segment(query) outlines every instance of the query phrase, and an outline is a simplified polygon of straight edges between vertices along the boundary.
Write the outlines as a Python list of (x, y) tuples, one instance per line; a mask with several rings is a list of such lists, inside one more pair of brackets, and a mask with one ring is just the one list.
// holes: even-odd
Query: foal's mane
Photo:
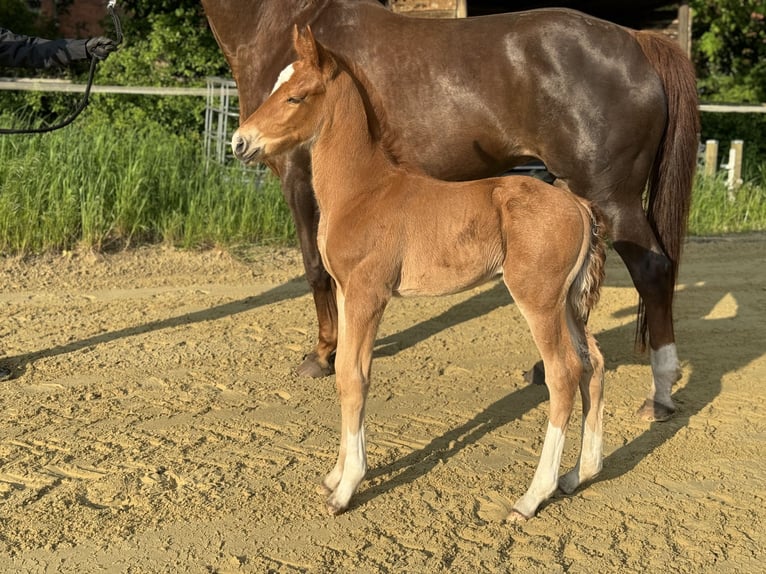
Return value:
[(406, 167), (410, 170), (421, 171), (417, 167), (403, 159), (400, 147), (400, 140), (390, 128), (386, 111), (382, 103), (382, 99), (360, 66), (350, 61), (336, 53), (324, 48), (325, 52), (336, 61), (340, 69), (348, 73), (355, 85), (362, 99), (367, 119), (368, 129), (374, 142), (379, 144), (387, 158), (396, 166)]

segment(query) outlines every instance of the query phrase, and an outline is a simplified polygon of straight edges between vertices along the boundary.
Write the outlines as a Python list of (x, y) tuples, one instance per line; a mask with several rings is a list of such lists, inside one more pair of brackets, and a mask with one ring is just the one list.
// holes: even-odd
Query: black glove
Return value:
[(118, 45), (114, 40), (106, 37), (95, 37), (88, 39), (85, 46), (88, 57), (94, 57), (100, 60), (105, 59), (109, 54), (117, 49)]

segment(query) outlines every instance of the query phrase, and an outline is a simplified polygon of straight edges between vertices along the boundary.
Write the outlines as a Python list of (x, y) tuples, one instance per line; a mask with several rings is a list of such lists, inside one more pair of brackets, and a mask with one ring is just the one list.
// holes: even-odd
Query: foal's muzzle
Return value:
[(240, 134), (238, 129), (232, 136), (231, 146), (235, 157), (244, 163), (250, 163), (258, 160), (262, 151), (262, 146), (255, 144), (254, 142)]

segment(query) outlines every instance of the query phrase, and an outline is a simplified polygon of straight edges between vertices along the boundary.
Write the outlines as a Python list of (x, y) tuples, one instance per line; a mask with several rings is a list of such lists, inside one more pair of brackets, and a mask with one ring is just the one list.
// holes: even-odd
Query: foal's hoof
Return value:
[(560, 477), (558, 483), (558, 487), (564, 494), (570, 495), (574, 493), (581, 483), (579, 476), (576, 472), (572, 471)]
[(334, 371), (334, 367), (332, 363), (319, 358), (318, 354), (315, 351), (306, 356), (302, 363), (297, 367), (296, 372), (299, 376), (311, 378), (321, 378), (331, 375)]
[(532, 518), (526, 516), (514, 508), (508, 515), (505, 520), (505, 522), (510, 523), (523, 523)]
[(337, 516), (344, 513), (348, 507), (345, 505), (341, 505), (332, 500), (332, 496), (326, 500), (326, 509), (329, 514), (333, 516)]
[(316, 493), (321, 495), (327, 497), (331, 495), (333, 491), (323, 483), (321, 483), (317, 485), (315, 489)]
[(663, 422), (669, 420), (675, 413), (675, 407), (665, 405), (657, 402), (650, 399), (646, 399), (643, 405), (638, 409), (637, 414), (642, 420), (653, 422)]

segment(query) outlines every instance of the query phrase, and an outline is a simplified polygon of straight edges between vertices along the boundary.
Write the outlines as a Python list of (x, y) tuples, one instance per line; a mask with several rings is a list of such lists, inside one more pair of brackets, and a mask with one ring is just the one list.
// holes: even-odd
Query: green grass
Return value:
[(81, 247), (98, 250), (147, 242), (162, 242), (188, 247), (245, 243), (293, 243), (295, 235), (292, 220), (276, 179), (268, 176), (256, 185), (256, 177), (235, 168), (225, 168), (205, 161), (201, 139), (196, 135), (176, 135), (155, 124), (138, 127), (114, 125), (104, 119), (78, 122), (63, 130), (48, 134), (0, 136), (0, 253), (13, 254), (63, 250)]
[(753, 180), (745, 181), (742, 186), (731, 192), (727, 189), (724, 174), (713, 177), (705, 177), (699, 174), (696, 177), (688, 228), (690, 235), (714, 235), (760, 231), (766, 230), (766, 164), (763, 164)]
[[(0, 254), (25, 254), (81, 248), (97, 250), (161, 242), (189, 248), (253, 243), (295, 245), (294, 225), (276, 179), (268, 175), (258, 185), (252, 174), (206, 162), (199, 134), (173, 134), (168, 128), (146, 121), (138, 127), (125, 120), (109, 120), (94, 113), (66, 128), (46, 135), (0, 135)], [(766, 230), (766, 163), (737, 192), (731, 201), (723, 179), (697, 176), (688, 231), (695, 236)], [(9, 118), (0, 118), (0, 125), (11, 125)]]

